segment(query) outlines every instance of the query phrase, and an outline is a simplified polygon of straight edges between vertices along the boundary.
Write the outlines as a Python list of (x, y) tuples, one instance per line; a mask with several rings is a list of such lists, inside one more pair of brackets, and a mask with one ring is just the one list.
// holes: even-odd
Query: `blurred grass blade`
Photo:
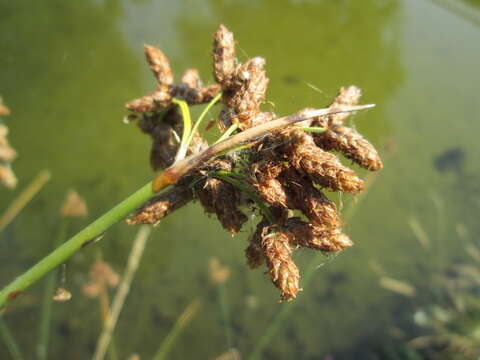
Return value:
[[(58, 269), (56, 269), (49, 274), (46, 280), (41, 310), (41, 314), (39, 338), (39, 342), (37, 346), (37, 356), (39, 360), (44, 360), (48, 359), (48, 347), (50, 336), (50, 332), (52, 312), (52, 305), (58, 271)], [(53, 248), (55, 248), (65, 241), (67, 237), (69, 218), (62, 218), (62, 222), (57, 240)]]
[(409, 225), (416, 238), (420, 244), (424, 249), (429, 249), (431, 244), (430, 238), (429, 237), (427, 233), (417, 219), (413, 217), (410, 217), (408, 221), (408, 225)]
[(404, 296), (411, 297), (415, 296), (416, 292), (416, 289), (410, 284), (406, 282), (398, 280), (389, 277), (383, 276), (385, 277), (381, 277), (379, 281), (381, 286), (383, 288)]
[(167, 359), (168, 352), (169, 352), (177, 339), (181, 334), (185, 328), (195, 315), (200, 307), (200, 300), (193, 300), (180, 316), (174, 325), (171, 331), (166, 337), (161, 344), (154, 357), (153, 360), (163, 360)]
[(103, 359), (112, 341), (113, 333), (126, 298), (129, 292), (131, 283), (141, 260), (147, 241), (153, 228), (145, 225), (140, 228), (134, 241), (128, 260), (125, 272), (123, 276), (122, 281), (119, 286), (112, 304), (110, 312), (104, 324), (103, 330), (99, 338), (93, 358), (95, 360), (99, 360)]
[(23, 357), (17, 344), (7, 325), (4, 320), (3, 315), (0, 315), (0, 335), (2, 338), (13, 360), (21, 360), (24, 358)]
[(3, 231), (5, 228), (15, 217), (42, 188), (46, 183), (50, 180), (51, 176), (50, 172), (46, 170), (42, 170), (36, 177), (23, 191), (9, 206), (4, 213), (0, 219), (0, 231)]

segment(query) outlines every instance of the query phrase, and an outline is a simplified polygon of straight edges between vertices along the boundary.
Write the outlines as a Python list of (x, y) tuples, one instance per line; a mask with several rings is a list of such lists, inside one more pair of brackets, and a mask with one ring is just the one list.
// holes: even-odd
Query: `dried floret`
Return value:
[(219, 29), (214, 33), (213, 52), (214, 72), (215, 80), (226, 89), (230, 87), (231, 83), (231, 78), (235, 69), (235, 45), (233, 33), (228, 30), (224, 25), (220, 25)]
[(183, 75), (182, 74), (181, 82), (185, 84), (186, 84), (187, 87), (194, 89), (198, 89), (202, 87), (203, 87), (198, 70), (193, 68), (191, 69), (187, 69)]
[(293, 168), (287, 168), (282, 173), (282, 178), (288, 186), (287, 188), (289, 203), (289, 207), (300, 210), (311, 222), (317, 225), (321, 225), (327, 228), (337, 228), (340, 226), (340, 222), (335, 203), (327, 198), (322, 192), (314, 187), (308, 179), (304, 178)]
[(343, 234), (340, 229), (323, 226), (314, 225), (314, 224), (303, 221), (299, 218), (295, 217), (287, 220), (285, 225), (292, 236), (292, 244), (302, 247), (307, 247), (316, 250), (327, 252), (334, 252), (342, 250), (353, 245), (353, 244), (347, 235)]
[(261, 245), (269, 271), (268, 272), (272, 281), (281, 293), (281, 301), (290, 300), (296, 297), (296, 295), (299, 290), (299, 281), (300, 277), (298, 269), (291, 257), (292, 251), (290, 244), (291, 242), (289, 233), (280, 229), (276, 229), (269, 233), (262, 234)]
[(337, 125), (322, 134), (315, 136), (315, 143), (319, 146), (326, 150), (335, 150), (340, 152), (347, 158), (353, 161), (365, 169), (373, 171), (381, 169), (383, 166), (381, 159), (378, 153), (371, 143), (369, 142), (354, 130), (348, 127)]
[[(360, 89), (355, 86), (350, 86), (345, 88), (343, 86), (340, 90), (335, 99), (329, 107), (331, 109), (335, 109), (340, 107), (347, 106), (356, 105), (361, 95)], [(350, 112), (341, 112), (343, 113), (332, 114), (328, 116), (329, 125), (332, 125), (342, 123), (350, 116)]]
[[(281, 291), (281, 300), (292, 300), (299, 291), (299, 271), (292, 259), (292, 252), (298, 248), (308, 248), (325, 252), (337, 252), (353, 245), (352, 241), (341, 231), (341, 222), (335, 203), (327, 198), (321, 188), (356, 194), (363, 190), (364, 184), (354, 171), (342, 164), (330, 150), (338, 151), (367, 170), (376, 170), (382, 167), (380, 158), (374, 147), (360, 135), (343, 123), (351, 113), (343, 112), (303, 121), (292, 127), (272, 131), (269, 135), (252, 138), (246, 149), (234, 156), (228, 153), (216, 159), (208, 158), (209, 151), (204, 152), (201, 164), (193, 168), (170, 190), (158, 196), (138, 211), (134, 217), (128, 220), (129, 224), (156, 223), (172, 211), (197, 197), (207, 213), (215, 214), (224, 228), (233, 234), (238, 233), (248, 218), (240, 209), (240, 205), (251, 204), (248, 199), (253, 200), (264, 217), (249, 240), (245, 253), (249, 267), (256, 268), (265, 263), (271, 280)], [(158, 81), (156, 92), (128, 103), (127, 108), (134, 112), (128, 119), (137, 119), (139, 128), (152, 137), (151, 163), (154, 170), (172, 165), (179, 146), (179, 139), (183, 131), (183, 120), (172, 98), (184, 99), (190, 106), (211, 101), (221, 90), (223, 107), (217, 121), (222, 133), (236, 124), (238, 133), (276, 118), (276, 114), (261, 111), (269, 82), (264, 69), (266, 61), (258, 56), (240, 64), (235, 58), (235, 43), (233, 34), (222, 24), (214, 35), (213, 70), (217, 84), (204, 86), (196, 69), (188, 69), (183, 75), (180, 83), (175, 84), (168, 60), (159, 49), (146, 46), (147, 60)], [(362, 92), (354, 86), (341, 89), (329, 108), (335, 110), (357, 104)], [(195, 131), (187, 155), (195, 154), (207, 148), (208, 143)], [(301, 131), (298, 127), (323, 127), (324, 133)], [(252, 188), (255, 193), (242, 196), (243, 186)], [(307, 220), (294, 216), (294, 211), (300, 211)], [(214, 265), (222, 281), (225, 276)], [(165, 172), (165, 177), (171, 173), (172, 169)]]
[(348, 193), (358, 193), (363, 190), (364, 184), (354, 171), (343, 165), (341, 163), (336, 156), (317, 147), (310, 136), (298, 130), (291, 130), (288, 132), (283, 132), (283, 136), (287, 142), (283, 148), (290, 164), (294, 166), (301, 174), (309, 175), (315, 183), (323, 187), (328, 188), (334, 191), (340, 191)]
[(193, 199), (193, 192), (190, 187), (182, 185), (175, 185), (172, 189), (165, 192), (154, 198), (136, 212), (136, 214), (131, 218), (126, 220), (129, 225), (146, 224), (157, 224), (169, 214), (177, 209), (182, 207), (188, 203)]
[[(196, 187), (196, 192), (199, 199), (204, 208), (207, 213), (215, 213), (218, 219), (224, 228), (232, 234), (239, 232), (242, 226), (247, 220), (246, 215), (239, 210), (240, 200), (240, 195), (239, 190), (229, 183), (223, 180), (208, 176), (205, 180), (198, 183)], [(207, 173), (213, 170), (231, 171), (232, 167), (231, 162), (223, 159), (216, 159), (209, 167), (203, 171)]]
[(266, 160), (262, 160), (261, 162), (252, 164), (250, 168), (250, 175), (249, 179), (250, 183), (264, 201), (273, 206), (287, 208), (287, 195), (284, 187), (281, 182), (277, 178), (283, 169), (282, 165), (277, 162)]
[(153, 46), (145, 45), (144, 48), (147, 61), (149, 65), (157, 80), (157, 87), (161, 90), (165, 90), (173, 84), (173, 73), (170, 66), (168, 59), (163, 52), (159, 49)]

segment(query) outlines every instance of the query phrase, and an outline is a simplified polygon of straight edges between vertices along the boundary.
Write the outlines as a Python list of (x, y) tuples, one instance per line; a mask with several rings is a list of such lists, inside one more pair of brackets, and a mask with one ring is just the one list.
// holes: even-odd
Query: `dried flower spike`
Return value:
[[(269, 80), (264, 70), (265, 60), (259, 56), (240, 63), (235, 57), (235, 43), (233, 34), (222, 24), (214, 35), (213, 48), (213, 71), (217, 84), (204, 87), (197, 71), (191, 68), (185, 72), (179, 84), (175, 84), (167, 59), (160, 50), (146, 47), (147, 59), (158, 80), (157, 91), (127, 104), (127, 108), (140, 113), (138, 125), (143, 132), (149, 134), (153, 141), (151, 160), (154, 169), (170, 167), (155, 180), (155, 190), (159, 183), (175, 183), (171, 178), (179, 179), (174, 186), (145, 205), (129, 220), (129, 224), (149, 223), (156, 224), (168, 214), (197, 198), (207, 213), (215, 214), (223, 227), (232, 234), (239, 232), (248, 218), (239, 207), (256, 210), (263, 215), (245, 250), (248, 267), (254, 269), (266, 264), (268, 276), (280, 292), (280, 300), (292, 300), (299, 291), (300, 273), (292, 258), (293, 251), (302, 248), (326, 252), (337, 252), (354, 245), (349, 237), (342, 232), (340, 215), (334, 202), (328, 199), (322, 189), (357, 194), (363, 190), (364, 183), (353, 170), (343, 165), (337, 156), (328, 151), (335, 150), (368, 170), (376, 170), (382, 167), (380, 158), (373, 145), (343, 123), (349, 115), (344, 109), (358, 103), (361, 93), (356, 86), (342, 88), (328, 109), (340, 111), (300, 122), (300, 127), (285, 127), (279, 130), (277, 122), (265, 125), (252, 137), (256, 127), (275, 119), (275, 114), (261, 111), (261, 105), (265, 100)], [(209, 148), (200, 134), (195, 133), (188, 152), (197, 156), (174, 163), (179, 145), (178, 138), (183, 134), (183, 122), (179, 112), (172, 104), (172, 98), (184, 99), (191, 106), (213, 98), (221, 89), (223, 107), (217, 120), (218, 126), (223, 133), (222, 140), (236, 132), (235, 136)], [(229, 271), (211, 259), (210, 271), (215, 283), (223, 282)], [(235, 145), (247, 145), (241, 152), (219, 153), (232, 148), (224, 144), (240, 139)], [(322, 133), (311, 133), (301, 127), (322, 127)], [(294, 211), (300, 211), (306, 218), (294, 217)], [(303, 109), (297, 116), (308, 114), (310, 109)], [(267, 134), (265, 128), (273, 129)]]

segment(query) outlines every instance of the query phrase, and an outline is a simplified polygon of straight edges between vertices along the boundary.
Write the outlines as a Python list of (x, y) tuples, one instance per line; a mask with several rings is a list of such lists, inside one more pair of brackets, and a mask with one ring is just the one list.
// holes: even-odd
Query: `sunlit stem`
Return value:
[(187, 149), (190, 145), (192, 140), (195, 133), (203, 120), (206, 116), (206, 115), (210, 110), (220, 99), (222, 95), (221, 91), (209, 102), (200, 115), (198, 119), (195, 123), (187, 142)]
[(185, 101), (173, 98), (172, 102), (179, 106), (182, 115), (183, 125), (183, 132), (181, 142), (175, 158), (175, 162), (184, 159), (186, 155), (189, 145), (189, 141), (192, 131), (192, 123), (189, 109), (188, 105)]
[(306, 127), (296, 126), (297, 129), (307, 132), (316, 133), (323, 133), (328, 130), (327, 129), (322, 127)]
[(217, 139), (214, 144), (216, 144), (228, 138), (232, 133), (238, 129), (238, 124), (234, 123), (236, 124), (233, 124)]

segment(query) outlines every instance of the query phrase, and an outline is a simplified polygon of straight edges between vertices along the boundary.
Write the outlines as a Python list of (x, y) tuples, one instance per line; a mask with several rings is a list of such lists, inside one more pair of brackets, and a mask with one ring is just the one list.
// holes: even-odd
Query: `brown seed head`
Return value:
[(288, 184), (287, 190), (289, 202), (289, 207), (300, 210), (310, 221), (317, 225), (321, 225), (327, 228), (338, 228), (340, 225), (340, 219), (338, 215), (335, 203), (330, 200), (319, 190), (314, 187), (309, 179), (301, 176), (293, 167), (283, 170), (281, 178), (285, 184)]
[(316, 144), (326, 150), (334, 150), (339, 151), (347, 158), (353, 161), (365, 169), (373, 171), (380, 170), (383, 166), (380, 156), (372, 144), (351, 128), (341, 125), (334, 126), (323, 134), (317, 134), (314, 138)]
[(224, 25), (220, 25), (219, 29), (214, 33), (213, 52), (214, 72), (214, 76), (216, 80), (224, 89), (228, 89), (231, 85), (231, 78), (235, 69), (235, 45), (233, 33), (228, 30)]
[(157, 224), (170, 213), (182, 207), (193, 200), (193, 192), (189, 187), (178, 184), (171, 189), (150, 200), (148, 203), (136, 211), (136, 213), (133, 217), (126, 220), (127, 224), (131, 225), (146, 224)]
[(291, 165), (292, 165), (302, 174), (309, 175), (315, 183), (323, 187), (328, 188), (334, 191), (340, 191), (348, 193), (358, 193), (362, 191), (364, 187), (363, 181), (358, 177), (354, 171), (343, 165), (341, 163), (336, 156), (322, 150), (315, 145), (312, 138), (301, 131), (297, 130), (290, 130), (290, 132), (283, 132), (283, 136), (288, 135), (287, 139), (287, 144), (284, 149)]
[(0, 164), (0, 182), (4, 184), (7, 187), (11, 189), (15, 188), (15, 187), (17, 183), (17, 179), (13, 171), (10, 166), (5, 166)]
[(66, 197), (65, 201), (62, 207), (60, 212), (62, 217), (85, 217), (88, 213), (86, 202), (79, 195), (75, 190), (69, 190)]
[(292, 244), (302, 247), (307, 247), (316, 250), (327, 252), (334, 252), (342, 250), (353, 245), (353, 244), (347, 235), (343, 234), (340, 229), (335, 229), (324, 226), (318, 226), (301, 220), (300, 218), (295, 217), (287, 220), (285, 226), (291, 234)]
[[(361, 93), (360, 89), (355, 86), (350, 86), (346, 87), (342, 87), (337, 95), (335, 99), (329, 107), (329, 108), (334, 109), (339, 107), (346, 106), (356, 105), (361, 97)], [(342, 123), (350, 116), (350, 113), (340, 113), (329, 115), (329, 123), (330, 125)]]
[(146, 58), (148, 63), (157, 80), (157, 86), (159, 90), (168, 91), (169, 86), (173, 85), (173, 73), (170, 66), (168, 59), (163, 52), (159, 49), (153, 46), (145, 45), (144, 47)]
[(280, 230), (264, 235), (262, 239), (261, 246), (266, 259), (270, 277), (275, 286), (280, 289), (282, 301), (294, 299), (299, 289), (299, 271), (291, 257), (292, 251), (290, 245), (291, 242), (289, 233), (284, 231)]

